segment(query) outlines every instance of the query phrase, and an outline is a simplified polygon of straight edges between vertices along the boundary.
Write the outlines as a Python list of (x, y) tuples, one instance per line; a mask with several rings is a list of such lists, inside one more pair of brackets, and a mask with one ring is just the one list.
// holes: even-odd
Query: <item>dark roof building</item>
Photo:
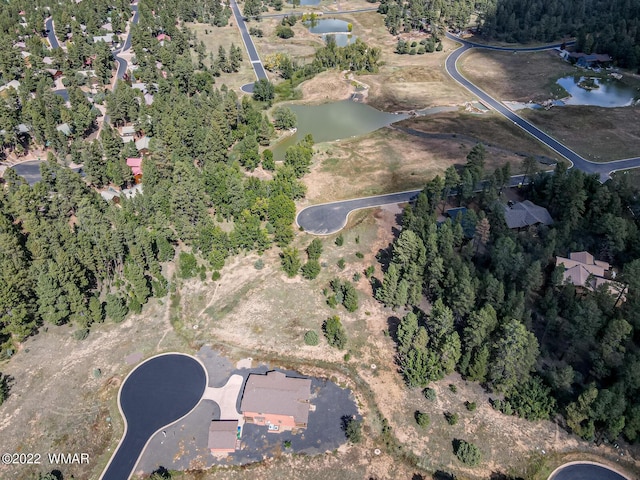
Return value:
[(208, 447), (212, 453), (229, 453), (235, 451), (238, 433), (238, 420), (215, 420), (210, 423), (208, 442)]
[(539, 224), (548, 225), (553, 224), (553, 220), (546, 208), (536, 205), (527, 199), (526, 201), (513, 204), (511, 207), (505, 205), (505, 218), (508, 228), (512, 229), (519, 228), (523, 228)]
[(306, 427), (308, 420), (310, 406), (309, 402), (310, 396), (311, 379), (288, 377), (283, 373), (275, 371), (270, 371), (266, 375), (252, 374), (247, 378), (240, 409), (248, 422), (269, 426), (270, 431), (280, 431), (295, 428)]

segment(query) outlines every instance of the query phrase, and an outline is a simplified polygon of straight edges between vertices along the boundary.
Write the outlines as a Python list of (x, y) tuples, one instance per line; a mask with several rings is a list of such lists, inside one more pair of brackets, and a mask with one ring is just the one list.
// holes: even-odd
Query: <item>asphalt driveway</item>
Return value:
[(147, 442), (157, 430), (176, 421), (188, 413), (200, 402), (206, 386), (206, 371), (198, 361), (190, 356), (179, 354), (168, 354), (151, 358), (141, 364), (128, 375), (121, 388), (119, 396), (119, 403), (126, 422), (125, 435), (102, 476), (102, 480), (128, 480), (137, 461)]

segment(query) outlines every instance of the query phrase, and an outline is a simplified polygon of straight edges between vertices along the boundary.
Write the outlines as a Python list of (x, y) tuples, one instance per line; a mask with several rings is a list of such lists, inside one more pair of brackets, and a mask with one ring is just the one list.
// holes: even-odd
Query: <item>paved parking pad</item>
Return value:
[[(137, 473), (149, 473), (161, 467), (177, 470), (194, 469), (205, 469), (215, 465), (241, 465), (263, 460), (283, 451), (313, 455), (336, 449), (347, 440), (342, 427), (342, 417), (357, 415), (356, 403), (350, 390), (341, 388), (331, 381), (312, 378), (311, 389), (311, 404), (315, 407), (309, 414), (308, 427), (295, 434), (290, 432), (268, 433), (267, 427), (244, 423), (240, 449), (229, 455), (217, 458), (211, 455), (207, 447), (209, 426), (212, 420), (222, 419), (218, 403), (206, 398), (187, 416), (170, 428), (156, 434), (149, 444), (136, 468)], [(239, 413), (244, 383), (250, 373), (264, 373), (274, 369), (264, 365), (254, 368), (235, 369), (228, 360), (206, 346), (197, 355), (209, 372), (209, 384), (219, 388), (228, 384), (230, 391), (240, 385), (235, 408)], [(224, 397), (221, 390), (209, 389), (204, 398)], [(275, 369), (294, 377), (301, 377), (297, 372)], [(231, 402), (227, 394), (223, 410), (229, 411)], [(285, 450), (284, 443), (288, 439), (292, 446)]]

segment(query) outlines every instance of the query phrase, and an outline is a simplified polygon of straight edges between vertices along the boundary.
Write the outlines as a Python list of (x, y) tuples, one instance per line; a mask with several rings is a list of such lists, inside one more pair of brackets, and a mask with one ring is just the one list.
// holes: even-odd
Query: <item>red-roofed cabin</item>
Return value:
[(131, 168), (135, 181), (136, 184), (138, 184), (141, 182), (142, 174), (141, 163), (142, 165), (142, 158), (138, 157), (131, 157), (126, 160), (127, 165)]
[(171, 37), (168, 35), (164, 33), (161, 33), (156, 36), (157, 41), (161, 42), (161, 43), (165, 41), (171, 41)]

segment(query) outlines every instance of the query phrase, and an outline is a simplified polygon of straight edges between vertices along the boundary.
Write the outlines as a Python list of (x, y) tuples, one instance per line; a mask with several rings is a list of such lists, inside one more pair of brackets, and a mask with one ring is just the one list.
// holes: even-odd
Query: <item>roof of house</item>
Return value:
[(250, 374), (246, 382), (241, 404), (241, 412), (253, 412), (263, 414), (269, 414), (284, 415), (293, 417), (296, 423), (307, 423), (309, 412), (309, 403), (311, 379), (288, 377), (283, 372), (271, 371), (265, 375), (257, 374)]
[(581, 52), (572, 52), (568, 55), (572, 58), (577, 59), (584, 59), (585, 62), (608, 62), (613, 59), (607, 54), (599, 54), (591, 53), (593, 54), (588, 54)]
[(43, 63), (49, 65), (53, 64), (53, 59), (51, 57), (47, 56), (43, 57)]
[(114, 33), (110, 33), (102, 36), (95, 36), (93, 37), (93, 41), (94, 43), (98, 43), (99, 41), (103, 41), (106, 43), (110, 43), (113, 41)]
[(142, 158), (138, 157), (129, 157), (126, 161), (127, 165), (131, 168), (133, 174), (136, 175), (142, 174), (141, 163), (142, 165)]
[(458, 208), (453, 208), (445, 210), (445, 214), (451, 218), (454, 219), (456, 218), (458, 214), (464, 215), (466, 213), (467, 209), (466, 207), (456, 207)]
[(13, 88), (17, 91), (20, 86), (20, 82), (17, 80), (12, 80), (4, 85), (0, 86), (0, 91), (2, 91), (9, 88)]
[(209, 429), (208, 444), (208, 449), (235, 450), (237, 435), (238, 420), (215, 420), (211, 422)]
[(61, 132), (65, 135), (67, 136), (71, 135), (71, 129), (69, 125), (70, 124), (64, 123), (62, 124), (57, 126), (56, 129), (56, 130)]
[(582, 266), (585, 270), (594, 275), (599, 276), (604, 276), (606, 270), (603, 266), (592, 263), (588, 263), (584, 262), (574, 259), (570, 258), (566, 258), (558, 256), (556, 259), (556, 265), (563, 265), (567, 269), (571, 269), (577, 266)]
[(516, 203), (511, 207), (505, 206), (505, 218), (508, 228), (519, 228), (539, 224), (549, 225), (553, 223), (553, 220), (546, 208), (537, 205), (526, 199), (525, 201)]
[(131, 135), (135, 134), (136, 130), (135, 126), (131, 125), (127, 126), (126, 125), (121, 128), (121, 134), (124, 135)]
[(563, 281), (571, 283), (577, 286), (588, 286), (588, 279), (592, 273), (587, 270), (583, 265), (578, 264), (570, 268), (566, 269), (563, 275)]
[(150, 137), (146, 136), (144, 136), (137, 141), (135, 143), (136, 148), (140, 151), (144, 149), (148, 149), (149, 147), (150, 141)]
[(168, 35), (164, 33), (159, 33), (156, 38), (158, 41), (162, 41), (166, 40), (171, 41), (171, 37)]

